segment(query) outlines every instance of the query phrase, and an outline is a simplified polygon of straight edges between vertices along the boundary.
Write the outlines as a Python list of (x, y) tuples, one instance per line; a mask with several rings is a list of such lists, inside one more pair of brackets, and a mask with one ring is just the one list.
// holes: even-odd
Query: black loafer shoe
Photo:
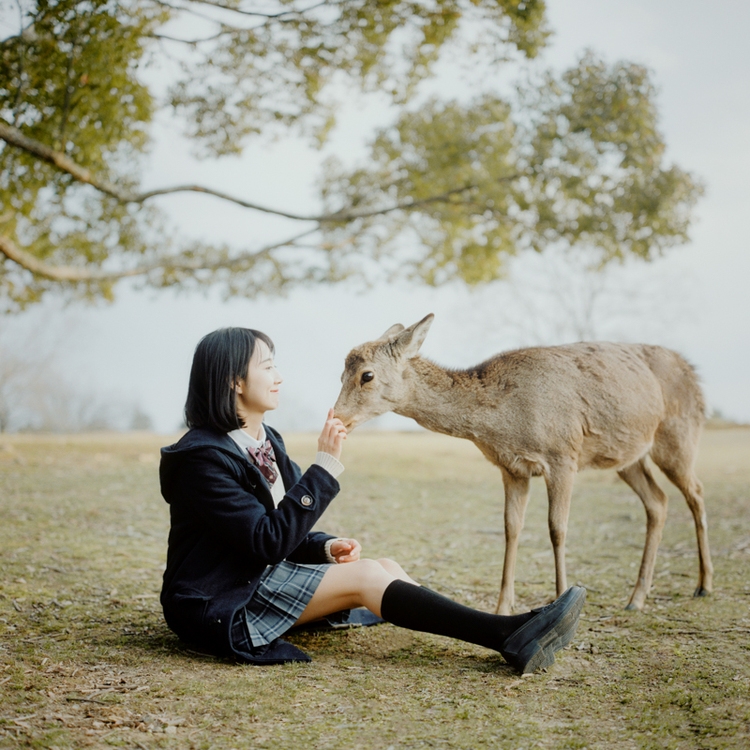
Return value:
[(551, 665), (555, 660), (554, 654), (569, 644), (575, 633), (587, 592), (583, 587), (573, 586), (552, 603), (536, 611), (535, 616), (511, 634), (503, 643), (500, 652), (511, 665), (522, 674), (533, 672)]

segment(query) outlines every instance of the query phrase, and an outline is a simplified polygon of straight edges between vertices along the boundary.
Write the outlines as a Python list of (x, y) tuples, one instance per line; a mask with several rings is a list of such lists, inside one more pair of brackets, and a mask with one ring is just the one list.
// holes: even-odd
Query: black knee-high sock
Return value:
[(486, 613), (464, 606), (429, 589), (395, 579), (385, 590), (381, 605), (381, 616), (387, 621), (400, 627), (447, 636), (498, 650), (508, 636), (531, 618), (534, 614), (528, 613), (512, 616), (503, 616)]

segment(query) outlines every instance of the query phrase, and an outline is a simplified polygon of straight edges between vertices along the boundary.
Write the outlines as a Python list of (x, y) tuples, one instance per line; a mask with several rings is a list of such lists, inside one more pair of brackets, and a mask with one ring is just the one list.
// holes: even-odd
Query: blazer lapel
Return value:
[(266, 436), (271, 442), (274, 452), (279, 473), (284, 483), (284, 486), (287, 491), (299, 480), (288, 456), (277, 440), (274, 434), (268, 429), (266, 429)]
[(256, 493), (258, 498), (268, 510), (273, 510), (275, 506), (271, 494), (271, 490), (266, 479), (260, 471), (258, 467), (250, 457), (247, 451), (242, 448), (230, 437), (226, 435), (225, 445), (236, 455), (241, 457), (247, 473), (251, 486)]

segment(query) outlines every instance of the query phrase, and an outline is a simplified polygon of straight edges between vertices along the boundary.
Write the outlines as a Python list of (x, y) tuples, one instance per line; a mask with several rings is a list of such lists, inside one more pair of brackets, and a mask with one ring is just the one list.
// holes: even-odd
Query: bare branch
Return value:
[[(261, 24), (252, 28), (259, 28), (271, 21), (280, 21), (285, 22), (293, 19), (289, 17), (300, 17), (314, 9), (328, 4), (327, 0), (315, 4), (301, 10), (294, 9), (273, 13), (264, 13), (257, 11), (247, 11), (211, 0), (185, 0), (185, 4), (180, 5), (161, 0), (153, 0), (160, 6), (179, 12), (183, 12), (214, 23), (220, 23), (216, 18), (189, 7), (191, 4), (204, 5), (240, 15), (257, 19), (261, 19)], [(182, 41), (177, 38), (173, 41)], [(239, 30), (242, 27), (235, 27)]]
[(90, 184), (100, 191), (112, 196), (124, 202), (131, 202), (123, 199), (123, 194), (115, 185), (106, 181), (97, 179), (89, 170), (81, 167), (63, 153), (55, 150), (34, 139), (25, 136), (22, 132), (0, 118), (0, 138), (4, 140), (9, 144), (27, 152), (69, 174), (78, 181), (86, 184)]
[[(193, 192), (204, 193), (236, 204), (243, 207), (299, 221), (312, 221), (320, 224), (339, 223), (347, 223), (355, 220), (388, 214), (400, 210), (408, 210), (432, 203), (441, 202), (449, 202), (451, 197), (474, 189), (475, 185), (470, 184), (462, 187), (453, 189), (442, 194), (417, 200), (407, 200), (382, 208), (363, 211), (356, 211), (343, 209), (330, 214), (304, 215), (291, 213), (249, 202), (207, 187), (195, 185), (186, 185), (149, 191), (132, 198), (130, 202), (142, 202), (152, 197), (180, 192)], [(519, 175), (514, 175), (504, 179), (514, 179)]]
[(212, 189), (196, 185), (188, 185), (159, 189), (138, 194), (127, 193), (109, 181), (100, 179), (89, 170), (81, 167), (66, 155), (24, 135), (21, 131), (0, 118), (0, 138), (9, 144), (27, 152), (69, 174), (78, 181), (89, 185), (123, 203), (141, 203), (155, 196), (181, 192), (196, 192), (205, 193), (237, 204), (243, 207), (300, 221), (320, 221), (318, 217), (301, 215), (277, 210), (240, 199)]
[[(362, 211), (347, 209), (341, 209), (333, 213), (306, 215), (275, 209), (255, 203), (201, 185), (183, 185), (157, 189), (140, 193), (128, 193), (108, 181), (99, 179), (91, 171), (81, 167), (66, 155), (24, 135), (21, 131), (0, 118), (0, 138), (9, 144), (25, 151), (69, 174), (77, 180), (91, 186), (123, 203), (141, 203), (158, 196), (186, 192), (193, 192), (207, 194), (249, 209), (293, 220), (321, 224), (346, 223), (360, 219), (383, 215), (401, 210), (409, 211), (431, 203), (450, 202), (452, 197), (475, 189), (477, 185), (469, 184), (423, 199), (402, 201), (385, 207)], [(506, 182), (520, 178), (520, 173), (497, 178), (499, 181)]]
[(158, 5), (179, 12), (187, 13), (197, 18), (216, 24), (220, 23), (217, 19), (191, 8), (184, 6), (171, 4), (165, 0), (153, 0)]
[(162, 41), (168, 41), (183, 44), (190, 46), (196, 46), (202, 43), (215, 40), (227, 34), (234, 33), (236, 29), (225, 27), (223, 26), (221, 30), (210, 36), (197, 39), (182, 39), (164, 34), (154, 33), (150, 33), (145, 36)]
[(208, 187), (197, 185), (182, 185), (148, 191), (137, 195), (125, 196), (119, 199), (123, 202), (141, 203), (151, 198), (163, 195), (185, 192), (193, 192), (207, 194), (249, 209), (298, 221), (308, 221), (319, 222), (327, 220), (325, 216), (306, 215), (291, 213), (250, 202)]
[(163, 258), (155, 262), (117, 271), (68, 266), (53, 266), (40, 260), (30, 253), (19, 248), (9, 237), (0, 235), (0, 253), (34, 275), (58, 282), (84, 282), (113, 281), (145, 275), (155, 270), (186, 271), (194, 272), (207, 270), (230, 269), (241, 265), (250, 260), (255, 261), (264, 256), (272, 260), (272, 252), (283, 247), (297, 247), (297, 241), (317, 231), (317, 227), (305, 231), (285, 240), (267, 245), (252, 252), (243, 253), (228, 259), (209, 263), (199, 260), (181, 260), (177, 257), (173, 258)]
[(188, 0), (188, 2), (210, 6), (242, 15), (262, 18), (271, 20), (278, 19), (292, 15), (300, 16), (317, 8), (329, 4), (326, 0), (321, 1), (303, 9), (298, 9), (294, 8), (276, 13), (265, 13), (254, 11), (248, 11), (219, 2), (215, 0)]
[(0, 252), (13, 262), (37, 276), (60, 282), (76, 282), (114, 280), (146, 274), (158, 267), (153, 265), (116, 272), (108, 272), (68, 266), (52, 266), (40, 260), (31, 254), (17, 247), (10, 238), (0, 235)]

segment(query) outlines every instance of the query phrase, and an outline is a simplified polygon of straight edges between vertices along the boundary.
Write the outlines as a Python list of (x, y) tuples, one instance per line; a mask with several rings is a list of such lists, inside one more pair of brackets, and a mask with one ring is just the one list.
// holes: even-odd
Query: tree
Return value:
[[(602, 263), (632, 255), (648, 259), (687, 238), (692, 208), (702, 188), (690, 174), (664, 162), (664, 141), (657, 128), (655, 90), (647, 69), (627, 61), (609, 65), (590, 52), (561, 77), (548, 73), (531, 76), (510, 95), (501, 96), (493, 82), (499, 65), (533, 58), (548, 39), (543, 0), (319, 0), (18, 0), (19, 32), (0, 42), (0, 143), (0, 290), (6, 309), (24, 307), (53, 290), (84, 298), (111, 298), (117, 280), (137, 276), (153, 287), (218, 285), (228, 294), (274, 293), (299, 284), (336, 281), (380, 269), (436, 285), (456, 278), (472, 284), (502, 276), (504, 259), (526, 249), (581, 245), (597, 248)], [(329, 158), (320, 176), (320, 210), (308, 214), (253, 203), (200, 185), (167, 186), (147, 192), (139, 188), (139, 168), (147, 157), (150, 126), (157, 112), (175, 115), (204, 158), (239, 153), (249, 139), (297, 133), (324, 145), (332, 130), (339, 101), (352, 89), (387, 97), (394, 112), (393, 124), (372, 134), (369, 159), (357, 166)], [(159, 207), (159, 196), (189, 192), (206, 193), (256, 212), (276, 214), (295, 226), (289, 235), (267, 246), (244, 248), (200, 242), (164, 229), (166, 219)], [(424, 84), (448, 53), (490, 74), (475, 75), (473, 97), (449, 100), (425, 96)], [(161, 98), (143, 82), (145, 65), (157, 66), (173, 82)]]

